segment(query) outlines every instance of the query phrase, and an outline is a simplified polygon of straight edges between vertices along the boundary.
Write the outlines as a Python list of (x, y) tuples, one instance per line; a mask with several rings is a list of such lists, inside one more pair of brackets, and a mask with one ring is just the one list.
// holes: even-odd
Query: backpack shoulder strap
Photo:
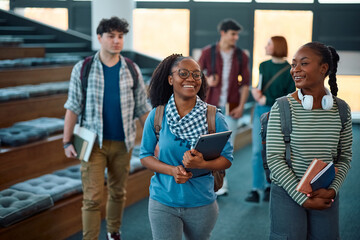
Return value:
[(88, 77), (90, 72), (91, 66), (93, 62), (94, 56), (89, 56), (85, 58), (82, 65), (80, 73), (80, 78), (82, 85), (83, 94), (84, 93), (86, 94), (87, 85), (88, 81)]
[(155, 114), (154, 123), (155, 133), (156, 135), (158, 141), (159, 139), (159, 135), (161, 128), (163, 118), (164, 110), (164, 105), (160, 105), (156, 107)]
[(346, 120), (347, 122), (348, 116), (348, 110), (349, 112), (348, 106), (345, 101), (335, 96), (334, 97), (338, 106), (338, 109), (342, 126), (341, 132), (342, 130), (343, 132), (345, 125)]
[(130, 59), (126, 57), (124, 57), (125, 60), (132, 76), (134, 84), (133, 85), (133, 91), (137, 88), (138, 82), (138, 80), (139, 76), (134, 64), (134, 62)]
[(215, 118), (216, 120), (216, 112), (217, 110), (215, 106), (213, 105), (208, 104), (207, 107), (207, 116), (208, 128), (208, 132), (211, 133), (215, 133), (216, 131)]
[(84, 125), (83, 124), (84, 112), (86, 108), (86, 97), (87, 93), (88, 79), (92, 63), (93, 63), (94, 56), (89, 56), (85, 58), (81, 67), (80, 74), (80, 78), (82, 89), (83, 98), (82, 101), (82, 112), (80, 120), (80, 126)]
[(210, 49), (211, 53), (210, 58), (211, 56), (211, 66), (212, 74), (215, 74), (216, 72), (216, 44), (212, 44)]
[(243, 63), (242, 59), (243, 51), (238, 47), (236, 47), (236, 52), (239, 64), (240, 70), (241, 72), (242, 70), (242, 61)]
[(291, 114), (289, 102), (287, 97), (283, 96), (275, 100), (278, 102), (280, 115), (280, 119), (282, 132), (284, 136), (284, 140), (286, 149), (285, 150), (285, 158), (288, 165), (290, 167), (292, 166), (291, 159), (291, 152), (290, 145), (291, 139), (290, 135), (292, 131), (292, 127)]
[[(341, 132), (343, 132), (345, 127), (345, 124), (348, 118), (348, 113), (349, 109), (348, 106), (345, 101), (335, 96), (334, 97), (337, 104), (340, 118), (341, 122)], [(337, 149), (337, 157), (334, 161), (334, 163), (338, 163), (339, 159), (340, 159), (341, 151), (342, 144), (340, 138), (339, 141)]]

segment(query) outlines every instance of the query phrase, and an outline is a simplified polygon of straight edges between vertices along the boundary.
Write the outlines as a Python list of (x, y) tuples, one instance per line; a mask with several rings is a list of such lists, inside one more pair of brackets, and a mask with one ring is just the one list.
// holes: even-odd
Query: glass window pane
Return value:
[(137, 2), (188, 2), (191, 0), (134, 0)]
[[(340, 98), (344, 100), (348, 103), (350, 107), (352, 112), (355, 112), (360, 111), (360, 96), (359, 92), (360, 86), (360, 76), (350, 75), (337, 75), (338, 94), (336, 95)], [(328, 77), (325, 81), (327, 87), (330, 89), (330, 88), (327, 82), (328, 82)]]
[(194, 0), (194, 2), (250, 2), (253, 0)]
[(9, 0), (0, 0), (0, 9), (8, 11), (10, 9), (9, 4)]
[(356, 3), (360, 3), (360, 0), (319, 0), (319, 3), (323, 3), (336, 4), (343, 4)]
[(15, 12), (26, 17), (55, 27), (59, 28), (63, 30), (67, 30), (68, 28), (68, 9), (66, 8), (17, 8), (16, 7)]
[(314, 0), (255, 0), (256, 2), (263, 3), (314, 3)]
[(133, 14), (133, 45), (135, 50), (145, 53), (149, 55), (161, 58), (167, 57), (173, 53), (180, 53), (184, 55), (189, 55), (189, 37), (190, 15), (190, 11), (187, 9), (134, 9)]
[[(253, 64), (252, 77), (252, 84), (255, 88), (258, 84), (259, 72), (259, 67), (260, 63), (271, 58), (272, 57), (265, 54), (265, 47), (270, 37), (278, 35), (283, 36), (286, 38), (288, 46), (288, 62), (290, 63), (293, 56), (300, 46), (312, 40), (313, 11), (297, 11), (275, 10), (255, 10), (254, 35)], [(301, 37), (299, 37), (299, 33), (301, 33)]]

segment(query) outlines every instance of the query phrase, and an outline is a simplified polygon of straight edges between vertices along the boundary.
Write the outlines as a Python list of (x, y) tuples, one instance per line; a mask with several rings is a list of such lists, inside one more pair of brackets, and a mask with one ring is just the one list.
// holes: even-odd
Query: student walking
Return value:
[[(113, 17), (109, 19), (102, 19), (97, 28), (97, 34), (101, 47), (99, 51), (94, 55), (88, 77), (88, 86), (85, 94), (83, 94), (82, 79), (82, 67), (85, 61), (81, 61), (74, 66), (71, 76), (68, 99), (65, 105), (66, 110), (63, 140), (65, 155), (70, 158), (75, 158), (77, 154), (71, 141), (74, 127), (79, 116), (82, 116), (84, 127), (97, 134), (97, 139), (88, 162), (81, 161), (81, 172), (83, 188), (83, 205), (82, 209), (83, 239), (99, 239), (101, 216), (100, 209), (103, 197), (105, 174), (105, 168), (108, 169), (107, 185), (108, 191), (108, 198), (106, 206), (107, 240), (120, 240), (120, 229), (126, 197), (126, 188), (130, 165), (131, 152), (135, 142), (136, 132), (135, 118), (139, 118), (140, 122), (144, 123), (150, 108), (146, 101), (146, 95), (144, 83), (140, 70), (136, 64), (128, 62), (120, 53), (123, 48), (124, 36), (128, 31), (128, 23), (123, 19)], [(129, 64), (132, 64), (138, 78), (133, 79)]]
[[(218, 213), (218, 207), (214, 190), (214, 178), (211, 170), (222, 170), (230, 167), (233, 159), (232, 153), (233, 149), (229, 140), (225, 146), (220, 157), (206, 162), (201, 153), (193, 149), (195, 143), (199, 136), (208, 133), (207, 112), (207, 105), (204, 101), (206, 90), (206, 84), (205, 79), (197, 62), (191, 58), (177, 54), (173, 54), (162, 61), (155, 70), (149, 87), (150, 99), (154, 108), (150, 113), (145, 123), (141, 145), (140, 156), (142, 164), (155, 172), (151, 180), (149, 206), (148, 210), (153, 239), (158, 240), (162, 239), (181, 240), (184, 233), (186, 239), (193, 240), (202, 240), (209, 239), (217, 219)], [(161, 105), (165, 105), (161, 129), (157, 138), (154, 122), (156, 109)], [(222, 114), (217, 111), (215, 120), (216, 132), (221, 132), (229, 130)], [(157, 143), (160, 151), (155, 155), (155, 150)], [(201, 169), (202, 174), (198, 174)]]
[[(272, 107), (268, 124), (267, 139), (267, 159), (272, 181), (270, 199), (270, 212), (271, 228), (270, 239), (288, 238), (293, 240), (314, 239), (327, 239), (331, 240), (340, 239), (339, 232), (339, 211), (340, 189), (349, 169), (352, 156), (352, 125), (350, 108), (348, 108), (346, 121), (343, 130), (339, 114), (338, 105), (334, 98), (339, 90), (336, 81), (337, 64), (340, 58), (335, 49), (318, 42), (311, 42), (302, 46), (296, 53), (292, 60), (290, 72), (298, 90), (288, 96), (291, 111), (292, 129), (290, 146), (291, 150), (291, 168), (285, 163), (285, 145), (281, 129), (279, 108), (277, 102)], [(307, 194), (296, 191), (296, 187), (308, 167), (315, 157), (327, 163), (334, 162), (338, 170), (329, 188), (322, 188)], [(331, 92), (324, 87), (324, 80), (328, 75)]]

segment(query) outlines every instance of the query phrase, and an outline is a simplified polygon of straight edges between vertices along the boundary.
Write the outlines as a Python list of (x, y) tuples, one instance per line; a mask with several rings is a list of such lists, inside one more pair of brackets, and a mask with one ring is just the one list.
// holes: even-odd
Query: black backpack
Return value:
[[(94, 56), (93, 55), (85, 58), (82, 65), (80, 73), (80, 78), (82, 86), (83, 100), (83, 106), (82, 111), (85, 111), (86, 101), (86, 96), (88, 83), (88, 79), (92, 63), (93, 63)], [(126, 57), (124, 57), (125, 60), (129, 69), (134, 82), (132, 90), (133, 90), (133, 96), (135, 100), (135, 91), (137, 87), (138, 83), (139, 79), (138, 81), (139, 76), (134, 64), (133, 61)], [(80, 126), (82, 126), (84, 113), (83, 115), (82, 113), (80, 121)]]
[[(290, 168), (292, 167), (291, 160), (291, 152), (290, 145), (291, 139), (290, 135), (292, 131), (292, 124), (290, 107), (288, 99), (286, 96), (284, 96), (277, 99), (276, 100), (279, 106), (280, 117), (281, 129), (284, 136), (285, 148), (285, 158), (286, 162)], [(262, 141), (262, 151), (261, 153), (267, 182), (271, 183), (270, 175), (270, 171), (268, 167), (267, 161), (266, 150), (266, 140), (267, 126), (270, 114), (270, 112), (266, 112), (261, 115), (260, 119), (261, 125), (261, 129), (260, 133)], [(348, 115), (347, 115), (349, 110), (347, 104), (341, 99), (333, 96), (337, 103), (342, 126), (341, 133), (344, 129), (345, 125)], [(334, 161), (334, 163), (337, 163), (340, 157), (341, 151), (341, 143), (339, 139), (337, 151), (337, 157)]]
[[(85, 58), (81, 68), (80, 75), (80, 77), (82, 85), (82, 90), (85, 97), (86, 95), (87, 86), (88, 82), (88, 78), (92, 63), (93, 63), (94, 56), (89, 56)], [(126, 57), (124, 57), (125, 60), (130, 71), (134, 82), (133, 87), (133, 92), (134, 94), (136, 87), (137, 89), (139, 75), (138, 74), (135, 67), (134, 62), (130, 59)]]

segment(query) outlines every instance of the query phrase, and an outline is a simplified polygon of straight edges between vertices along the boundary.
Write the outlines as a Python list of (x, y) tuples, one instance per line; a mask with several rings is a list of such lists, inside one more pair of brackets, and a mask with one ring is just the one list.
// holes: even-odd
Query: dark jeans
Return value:
[(294, 240), (335, 240), (340, 239), (339, 232), (339, 197), (337, 196), (331, 207), (324, 210), (313, 210), (305, 209), (293, 200), (283, 188), (273, 183), (271, 184), (270, 207), (270, 216), (271, 226), (269, 239), (274, 240), (281, 240), (285, 239)]

